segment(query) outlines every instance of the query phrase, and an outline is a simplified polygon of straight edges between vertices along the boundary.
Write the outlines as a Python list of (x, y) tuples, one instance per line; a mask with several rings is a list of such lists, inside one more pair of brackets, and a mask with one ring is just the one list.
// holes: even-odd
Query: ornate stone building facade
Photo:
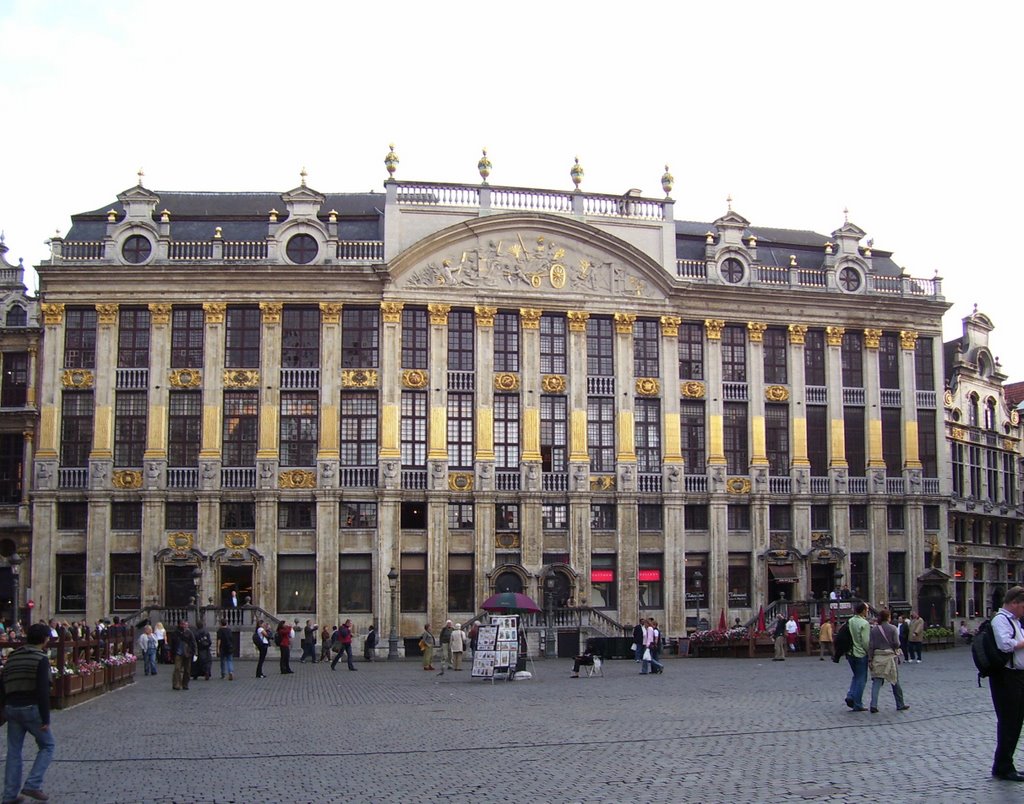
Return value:
[(950, 452), (951, 498), (949, 509), (950, 572), (953, 577), (951, 617), (976, 621), (991, 614), (992, 591), (1024, 581), (1024, 555), (1021, 542), (1024, 519), (1020, 490), (1022, 452), (1020, 414), (1004, 392), (1005, 373), (989, 347), (989, 335), (994, 328), (991, 319), (976, 310), (963, 319), (963, 336), (944, 345), (947, 390), (945, 394), (946, 436)]
[(88, 618), (154, 603), (185, 605), (196, 567), (201, 571), (202, 599), (218, 602), (232, 590), (279, 614), (390, 625), (389, 571), (395, 569), (401, 634), (416, 634), (426, 620), (471, 616), (493, 590), (518, 589), (550, 602), (592, 606), (625, 623), (653, 614), (675, 635), (700, 613), (748, 618), (770, 601), (823, 595), (840, 580), (874, 600), (916, 602), (928, 544), (938, 543), (938, 566), (945, 566), (947, 455), (937, 444), (942, 420), (941, 283), (906, 276), (887, 253), (860, 244), (865, 232), (847, 221), (831, 234), (754, 227), (731, 208), (712, 224), (676, 220), (667, 170), (664, 199), (583, 193), (578, 163), (571, 192), (490, 186), (485, 155), (480, 186), (387, 180), (384, 193), (324, 195), (303, 183), (284, 194), (154, 192), (139, 184), (95, 212), (79, 214), (39, 269), (46, 327), (35, 511), (34, 591), (47, 610), (74, 616), (80, 589)]

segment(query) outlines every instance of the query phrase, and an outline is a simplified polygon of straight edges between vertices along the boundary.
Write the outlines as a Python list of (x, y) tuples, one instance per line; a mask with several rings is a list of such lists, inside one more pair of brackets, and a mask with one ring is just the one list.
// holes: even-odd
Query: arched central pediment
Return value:
[(672, 282), (663, 268), (639, 249), (601, 230), (573, 219), (535, 214), (490, 215), (460, 223), (424, 238), (389, 263), (392, 290), (402, 290), (414, 298), (421, 289), (435, 298), (438, 288), (456, 296), (460, 291), (492, 297), (513, 296), (517, 303), (529, 303), (532, 298), (550, 302), (563, 295), (566, 302), (578, 296), (636, 300), (658, 304), (666, 299)]

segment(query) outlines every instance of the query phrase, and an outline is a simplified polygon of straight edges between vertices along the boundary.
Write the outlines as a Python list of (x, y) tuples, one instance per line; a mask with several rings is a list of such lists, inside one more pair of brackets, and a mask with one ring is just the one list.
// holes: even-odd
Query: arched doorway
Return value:
[(520, 593), (524, 591), (523, 579), (519, 573), (509, 570), (505, 570), (498, 574), (495, 579), (494, 586), (495, 593), (509, 592)]
[(945, 619), (947, 608), (946, 597), (941, 586), (934, 584), (927, 584), (921, 587), (919, 595), (919, 612), (929, 626), (935, 625), (949, 627), (949, 623)]

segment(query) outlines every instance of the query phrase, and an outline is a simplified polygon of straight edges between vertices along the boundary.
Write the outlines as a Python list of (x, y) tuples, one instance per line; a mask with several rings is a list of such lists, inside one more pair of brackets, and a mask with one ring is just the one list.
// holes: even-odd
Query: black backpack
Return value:
[(977, 669), (978, 686), (981, 687), (981, 679), (987, 677), (1004, 668), (1013, 653), (1000, 651), (997, 646), (994, 633), (990, 619), (986, 619), (979, 626), (971, 644), (973, 660)]
[(259, 630), (257, 629), (253, 631), (252, 638), (253, 643), (257, 648), (261, 647), (263, 643), (259, 635)]
[(280, 647), (281, 645), (282, 635), (280, 630), (276, 630), (274, 636), (274, 645)]
[(833, 662), (838, 663), (843, 656), (851, 652), (853, 647), (853, 640), (848, 623), (844, 623), (836, 632), (833, 642), (834, 653), (832, 658)]

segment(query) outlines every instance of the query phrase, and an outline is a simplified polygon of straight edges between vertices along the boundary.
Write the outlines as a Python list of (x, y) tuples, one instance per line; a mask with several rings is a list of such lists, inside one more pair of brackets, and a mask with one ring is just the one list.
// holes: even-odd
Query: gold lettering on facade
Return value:
[(725, 324), (724, 320), (718, 319), (706, 319), (704, 323), (705, 324), (706, 336), (708, 340), (720, 340), (722, 330)]

